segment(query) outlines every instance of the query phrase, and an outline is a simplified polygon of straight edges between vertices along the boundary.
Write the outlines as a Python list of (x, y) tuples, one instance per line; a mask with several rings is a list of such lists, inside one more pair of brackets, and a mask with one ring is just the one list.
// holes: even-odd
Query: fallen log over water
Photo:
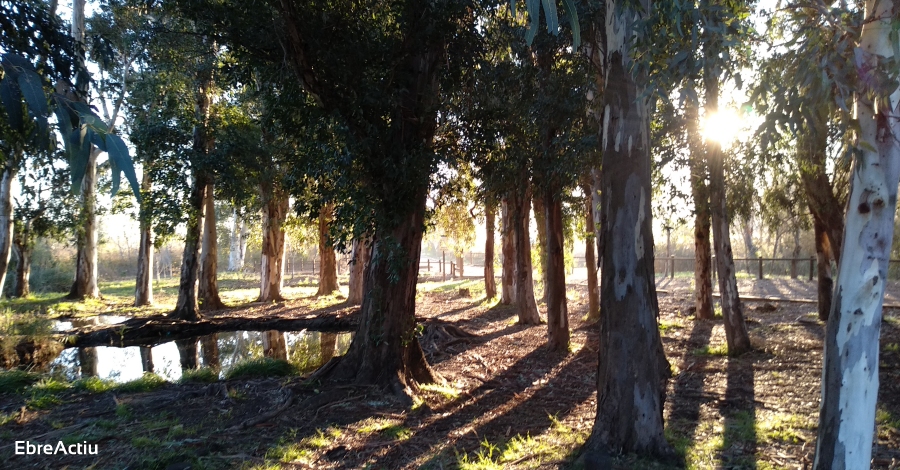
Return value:
[(120, 347), (143, 345), (151, 345), (227, 331), (266, 331), (270, 330), (291, 331), (309, 330), (330, 332), (351, 331), (356, 330), (358, 309), (347, 314), (338, 315), (298, 317), (280, 316), (252, 317), (236, 317), (220, 316), (193, 322), (171, 319), (163, 315), (131, 319), (124, 322), (91, 330), (75, 329), (54, 336), (63, 343), (66, 348), (73, 347), (109, 346)]

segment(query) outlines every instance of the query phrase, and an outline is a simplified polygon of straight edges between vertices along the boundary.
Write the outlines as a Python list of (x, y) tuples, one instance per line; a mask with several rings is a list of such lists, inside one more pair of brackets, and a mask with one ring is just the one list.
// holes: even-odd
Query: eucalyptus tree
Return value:
[(30, 278), (32, 255), (38, 238), (42, 237), (62, 239), (72, 230), (75, 219), (75, 201), (68, 184), (69, 179), (68, 168), (57, 163), (66, 159), (62, 152), (40, 152), (26, 159), (18, 175), (20, 194), (14, 198), (15, 224), (13, 243), (17, 259), (15, 281), (13, 296), (19, 298), (27, 297), (30, 293)]
[(600, 336), (597, 412), (592, 434), (585, 444), (584, 460), (589, 467), (602, 468), (602, 456), (625, 451), (659, 455), (672, 455), (672, 449), (663, 435), (664, 384), (671, 374), (657, 326), (658, 308), (654, 275), (651, 199), (651, 166), (649, 132), (649, 81), (645, 71), (634, 67), (636, 62), (633, 54), (642, 50), (633, 46), (651, 40), (650, 32), (641, 26), (651, 11), (651, 1), (631, 2), (608, 1), (600, 12), (589, 17), (593, 23), (587, 42), (591, 50), (599, 51), (599, 67), (593, 71), (603, 85), (599, 109), (603, 110), (602, 125), (600, 132), (601, 167), (598, 203), (600, 214), (597, 237), (602, 261)]
[(896, 118), (900, 111), (897, 62), (900, 39), (891, 25), (896, 23), (900, 6), (895, 1), (866, 1), (858, 45), (851, 50), (855, 66), (844, 70), (837, 82), (854, 93), (858, 127), (854, 131), (852, 154), (854, 159), (850, 180), (850, 193), (833, 304), (826, 329), (823, 365), (822, 394), (814, 468), (865, 468), (870, 465), (879, 378), (879, 343), (882, 308), (900, 179), (900, 122)]
[[(783, 47), (772, 50), (770, 55), (761, 60), (757, 82), (750, 100), (766, 118), (757, 133), (761, 153), (784, 157), (799, 176), (816, 232), (816, 248), (818, 260), (819, 317), (827, 320), (832, 292), (831, 258), (838, 262), (843, 243), (844, 215), (849, 181), (846, 152), (838, 151), (839, 147), (848, 148), (847, 130), (852, 124), (850, 109), (851, 91), (840, 83), (844, 70), (853, 59), (850, 55), (861, 24), (861, 7), (837, 10), (823, 14), (814, 6), (798, 1), (795, 8), (784, 9), (771, 19), (770, 36), (787, 39)], [(793, 147), (793, 152), (782, 151), (785, 146)]]

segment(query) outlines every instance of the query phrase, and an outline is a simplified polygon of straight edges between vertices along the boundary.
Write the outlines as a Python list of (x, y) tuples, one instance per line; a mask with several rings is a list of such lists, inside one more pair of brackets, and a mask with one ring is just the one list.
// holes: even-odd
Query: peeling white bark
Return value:
[[(835, 292), (826, 334), (823, 367), (822, 396), (815, 464), (816, 469), (846, 469), (869, 468), (874, 437), (878, 381), (879, 341), (883, 299), (897, 198), (897, 187), (900, 180), (900, 132), (900, 90), (895, 90), (880, 108), (860, 89), (857, 104), (860, 131), (858, 136), (860, 153), (854, 163), (851, 181), (851, 190)], [(857, 70), (860, 75), (860, 83), (868, 83), (879, 62), (876, 57), (891, 58), (895, 46), (890, 43), (891, 19), (896, 2), (887, 0), (867, 0), (866, 17), (857, 54)]]

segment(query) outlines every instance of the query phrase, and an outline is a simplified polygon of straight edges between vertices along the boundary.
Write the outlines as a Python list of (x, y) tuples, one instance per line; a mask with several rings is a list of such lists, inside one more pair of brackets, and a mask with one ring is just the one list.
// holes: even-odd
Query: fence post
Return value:
[(761, 258), (758, 258), (758, 279), (761, 280), (764, 278), (763, 275), (763, 258), (759, 257)]
[(430, 274), (430, 258), (426, 260), (427, 264), (427, 270)]
[(670, 259), (670, 279), (674, 279), (675, 265), (675, 257), (673, 254)]
[(441, 268), (442, 276), (442, 282), (447, 280), (446, 279), (446, 260), (445, 253), (443, 250), (442, 252)]
[(812, 281), (814, 276), (814, 267), (816, 259), (815, 255), (810, 257), (809, 270), (809, 280)]

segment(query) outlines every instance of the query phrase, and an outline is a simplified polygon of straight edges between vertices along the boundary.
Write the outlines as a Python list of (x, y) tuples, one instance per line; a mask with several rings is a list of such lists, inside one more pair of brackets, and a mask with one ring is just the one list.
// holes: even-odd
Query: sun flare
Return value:
[(715, 141), (724, 145), (728, 144), (734, 140), (741, 131), (744, 123), (742, 117), (732, 110), (728, 109), (724, 109), (705, 117), (701, 121), (701, 133), (706, 140)]

